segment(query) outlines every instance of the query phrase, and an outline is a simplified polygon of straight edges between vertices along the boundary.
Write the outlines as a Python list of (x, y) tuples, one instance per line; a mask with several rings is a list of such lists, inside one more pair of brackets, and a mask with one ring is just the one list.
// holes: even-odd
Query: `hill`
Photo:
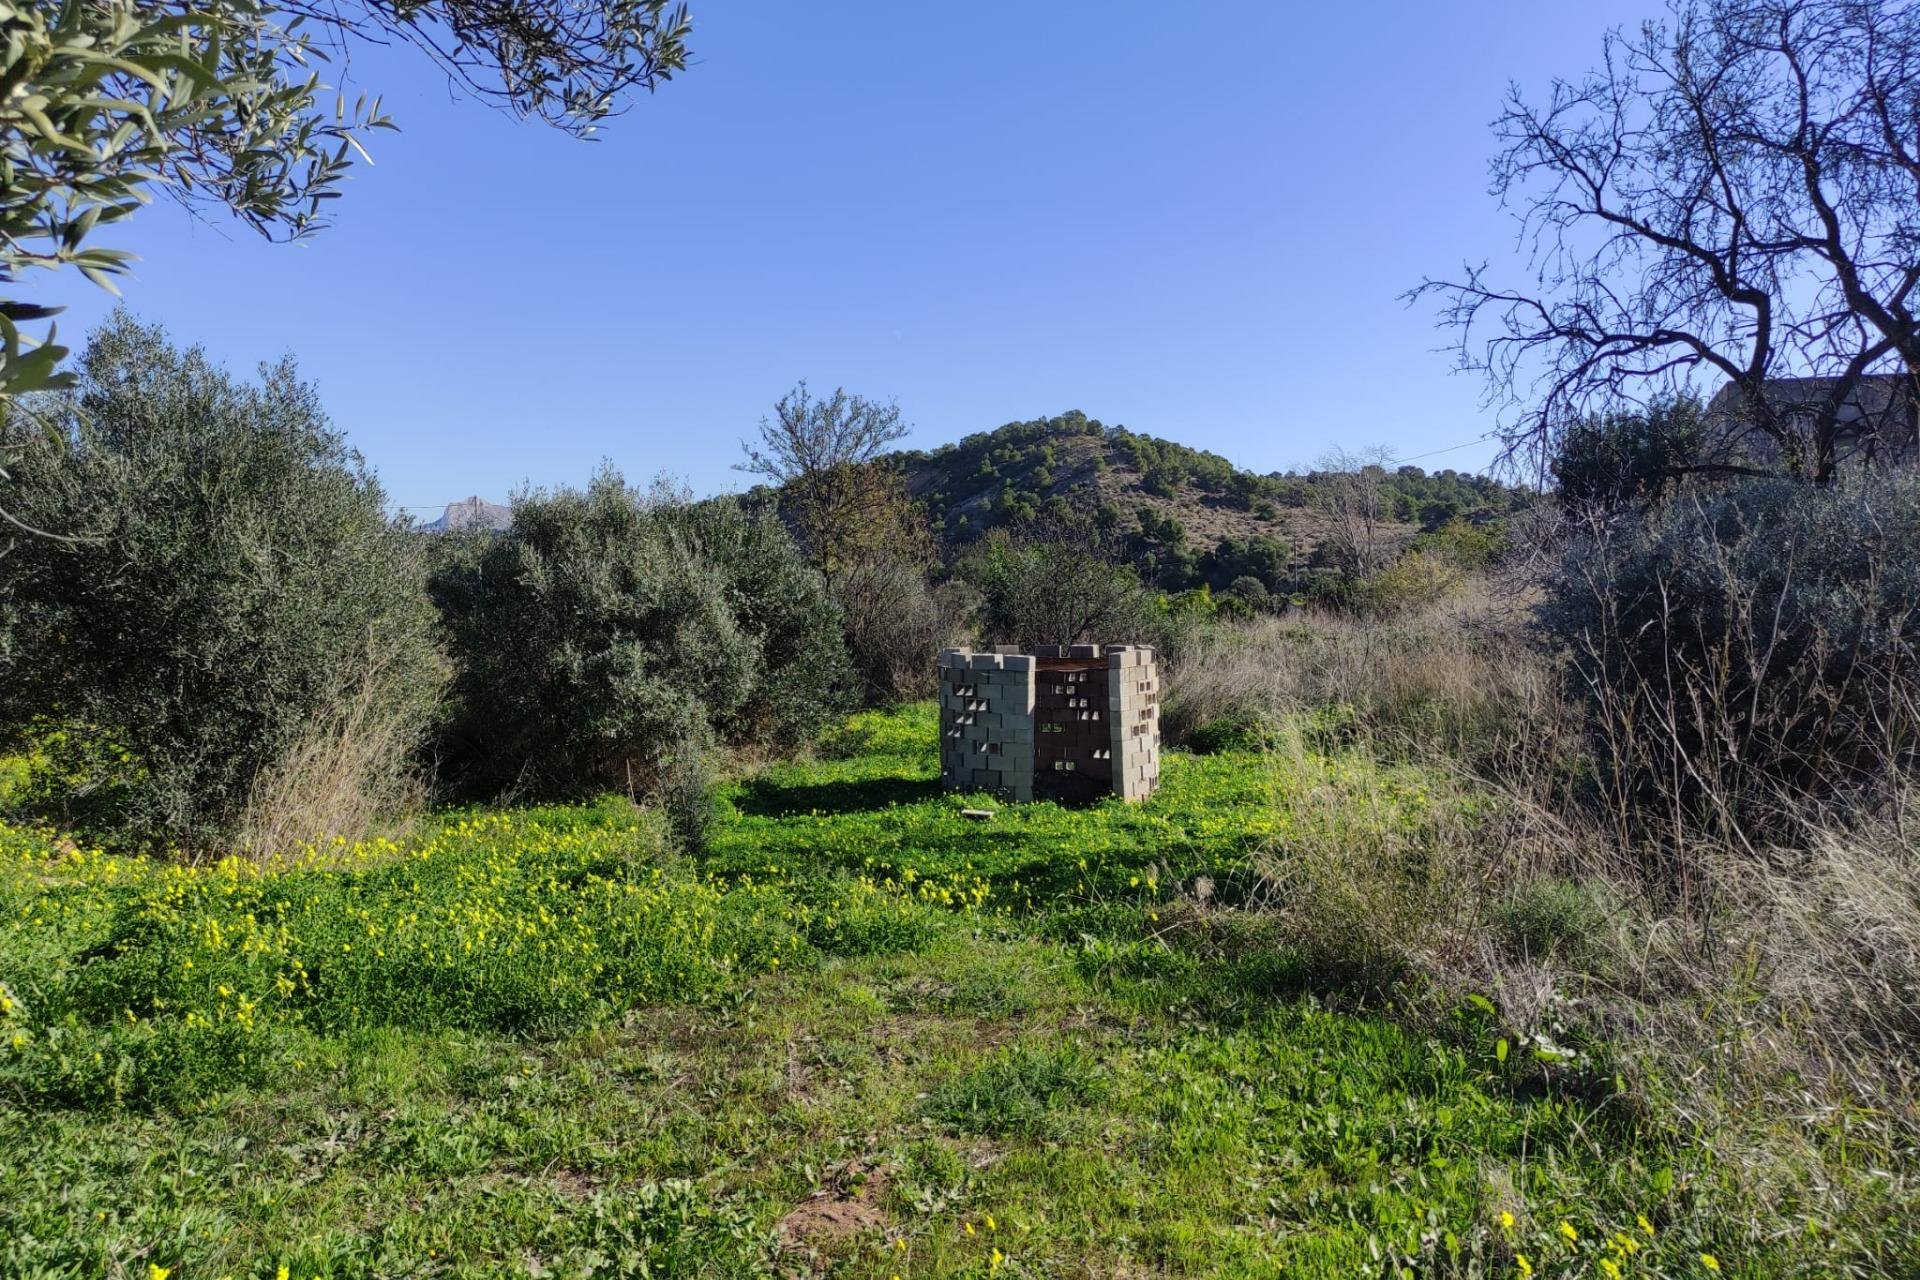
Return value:
[[(1325, 499), (1335, 478), (1324, 473), (1258, 473), (1238, 467), (1220, 455), (1114, 426), (1073, 410), (1055, 417), (1012, 423), (930, 451), (895, 453), (911, 494), (925, 503), (936, 527), (951, 544), (962, 547), (992, 529), (1034, 522), (1089, 526), (1124, 545), (1143, 570), (1169, 590), (1208, 583), (1218, 588), (1249, 574), (1276, 590), (1320, 562), (1330, 530)], [(1526, 501), (1526, 493), (1483, 475), (1405, 466), (1371, 471), (1379, 492), (1383, 540), (1395, 544), (1458, 519), (1479, 522), (1504, 516)]]
[(440, 517), (421, 526), (424, 532), (437, 532), (502, 531), (511, 524), (511, 510), (508, 506), (483, 499), (477, 496), (449, 503)]

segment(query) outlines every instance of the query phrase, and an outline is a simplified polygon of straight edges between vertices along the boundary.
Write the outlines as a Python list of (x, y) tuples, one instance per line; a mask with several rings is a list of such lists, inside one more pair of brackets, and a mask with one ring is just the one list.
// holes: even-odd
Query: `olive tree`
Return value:
[(85, 540), (20, 538), (0, 566), (0, 607), (12, 639), (0, 644), (0, 736), (28, 737), (57, 763), (64, 785), (43, 800), (65, 824), (126, 843), (203, 850), (225, 841), (249, 818), (249, 804), (274, 777), (300, 792), (286, 768), (301, 761), (347, 792), (382, 783), (405, 768), (433, 713), (443, 676), (416, 535), (388, 521), (379, 482), (327, 421), (314, 392), (287, 362), (264, 369), (258, 383), (236, 379), (196, 349), (179, 350), (158, 330), (119, 313), (91, 338), (74, 389), (42, 397), (32, 426), (13, 420), (4, 430), (17, 449), (13, 498), (25, 519), (44, 526), (69, 518), (101, 534)]
[(60, 385), (63, 350), (52, 331), (30, 338), (21, 327), (49, 320), (56, 309), (16, 296), (24, 272), (72, 266), (103, 286), (129, 265), (126, 252), (93, 243), (96, 232), (137, 212), (160, 190), (192, 205), (229, 212), (270, 238), (298, 238), (318, 230), (368, 132), (393, 127), (377, 97), (340, 101), (312, 67), (363, 42), (412, 46), (472, 94), (521, 116), (533, 116), (578, 135), (590, 134), (637, 90), (650, 90), (686, 66), (689, 23), (685, 6), (665, 0), (144, 0), (0, 0), (0, 288), (0, 400)]
[(666, 486), (642, 495), (608, 469), (583, 489), (536, 493), (516, 501), (510, 530), (436, 573), (432, 584), (455, 661), (454, 704), (442, 758), (466, 787), (485, 795), (515, 789), (554, 797), (660, 788), (678, 759), (719, 740), (793, 743), (812, 735), (842, 703), (850, 684), (838, 613), (777, 518), (746, 513), (732, 498), (696, 503)]
[(1137, 637), (1152, 610), (1152, 600), (1133, 569), (1110, 559), (1096, 541), (1061, 530), (1035, 530), (1016, 536), (997, 529), (970, 552), (960, 569), (983, 594), (983, 628), (989, 640), (1026, 646), (1071, 644)]

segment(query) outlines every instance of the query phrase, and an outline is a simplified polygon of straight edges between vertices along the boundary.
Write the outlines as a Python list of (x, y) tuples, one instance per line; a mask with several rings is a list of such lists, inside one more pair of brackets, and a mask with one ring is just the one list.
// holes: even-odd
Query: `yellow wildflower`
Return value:
[(1499, 1215), (1499, 1224), (1502, 1230), (1510, 1232), (1514, 1227), (1516, 1221), (1514, 1215), (1510, 1211), (1502, 1210)]
[(1532, 1265), (1525, 1254), (1516, 1254), (1515, 1258), (1518, 1274), (1523, 1280), (1533, 1274)]
[(162, 1267), (157, 1264), (150, 1263), (148, 1272), (149, 1280), (166, 1280), (171, 1273), (171, 1269)]
[(1559, 1227), (1560, 1234), (1570, 1243), (1577, 1244), (1580, 1238), (1575, 1228), (1568, 1222), (1563, 1220)]
[(1721, 1270), (1721, 1266), (1716, 1256), (1710, 1253), (1700, 1253), (1699, 1258), (1701, 1263), (1708, 1271), (1717, 1273)]

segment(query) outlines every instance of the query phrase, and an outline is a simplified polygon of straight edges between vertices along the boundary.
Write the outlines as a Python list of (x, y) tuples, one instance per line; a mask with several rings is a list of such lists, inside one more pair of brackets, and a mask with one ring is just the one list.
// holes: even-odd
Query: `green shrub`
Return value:
[(1271, 745), (1273, 738), (1271, 727), (1263, 716), (1249, 710), (1236, 710), (1219, 718), (1207, 721), (1194, 729), (1187, 736), (1187, 745), (1197, 754), (1210, 754), (1234, 751), (1260, 751)]
[(303, 790), (339, 789), (338, 804), (357, 813), (364, 793), (393, 783), (426, 729), (443, 681), (415, 535), (388, 521), (379, 483), (324, 417), (315, 392), (284, 362), (248, 384), (120, 312), (92, 336), (76, 392), (35, 406), (43, 428), (17, 412), (5, 427), (13, 454), (5, 505), (22, 521), (80, 539), (17, 538), (5, 560), (6, 591), (16, 616), (13, 642), (0, 652), (0, 731), (32, 736), (63, 785), (38, 799), (64, 826), (127, 844), (208, 848), (242, 826), (255, 786), (296, 757), (311, 774)]
[(1497, 519), (1476, 523), (1456, 516), (1434, 529), (1415, 536), (1408, 544), (1408, 551), (1436, 554), (1462, 570), (1475, 570), (1487, 568), (1507, 550), (1509, 537), (1507, 520)]
[(676, 846), (689, 856), (698, 857), (707, 853), (711, 828), (717, 814), (718, 801), (714, 788), (707, 743), (701, 738), (685, 740), (670, 750), (660, 770), (658, 784), (661, 807)]
[(695, 503), (661, 487), (643, 497), (608, 469), (583, 491), (561, 490), (516, 502), (512, 527), (466, 563), (455, 559), (431, 580), (457, 664), (454, 707), (444, 755), (456, 777), (485, 793), (516, 787), (555, 797), (651, 787), (682, 744), (711, 740), (791, 745), (811, 738), (845, 701), (850, 680), (837, 610), (773, 515), (747, 515), (732, 499)]
[(1551, 467), (1558, 498), (1569, 507), (1608, 509), (1657, 501), (1701, 461), (1725, 461), (1711, 456), (1704, 407), (1693, 397), (1658, 402), (1645, 411), (1615, 412), (1592, 416), (1572, 423), (1559, 438)]
[(1155, 612), (1153, 599), (1130, 568), (1107, 559), (1097, 547), (1071, 539), (1015, 539), (997, 533), (973, 550), (961, 567), (961, 574), (984, 594), (982, 623), (988, 641), (1027, 647), (1093, 642), (1127, 643), (1144, 632)]
[(1242, 576), (1234, 579), (1228, 588), (1229, 593), (1241, 599), (1252, 609), (1263, 610), (1269, 607), (1272, 596), (1265, 582), (1259, 578), (1250, 576)]
[(1390, 616), (1414, 613), (1431, 607), (1459, 590), (1464, 578), (1459, 563), (1445, 551), (1412, 549), (1359, 583), (1356, 603), (1375, 616)]
[(1331, 568), (1312, 568), (1302, 573), (1293, 583), (1293, 604), (1332, 609), (1351, 607), (1358, 597), (1358, 581), (1344, 573)]

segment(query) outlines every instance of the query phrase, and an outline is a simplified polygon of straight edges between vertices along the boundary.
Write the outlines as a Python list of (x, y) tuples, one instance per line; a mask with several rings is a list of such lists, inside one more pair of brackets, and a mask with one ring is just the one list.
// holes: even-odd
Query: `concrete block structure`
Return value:
[(1087, 645), (1043, 647), (1030, 654), (1004, 647), (989, 653), (950, 648), (940, 655), (940, 760), (943, 785), (952, 790), (989, 790), (1015, 801), (1049, 798), (1071, 800), (1114, 794), (1131, 800), (1149, 797), (1159, 782), (1159, 680), (1151, 647)]

